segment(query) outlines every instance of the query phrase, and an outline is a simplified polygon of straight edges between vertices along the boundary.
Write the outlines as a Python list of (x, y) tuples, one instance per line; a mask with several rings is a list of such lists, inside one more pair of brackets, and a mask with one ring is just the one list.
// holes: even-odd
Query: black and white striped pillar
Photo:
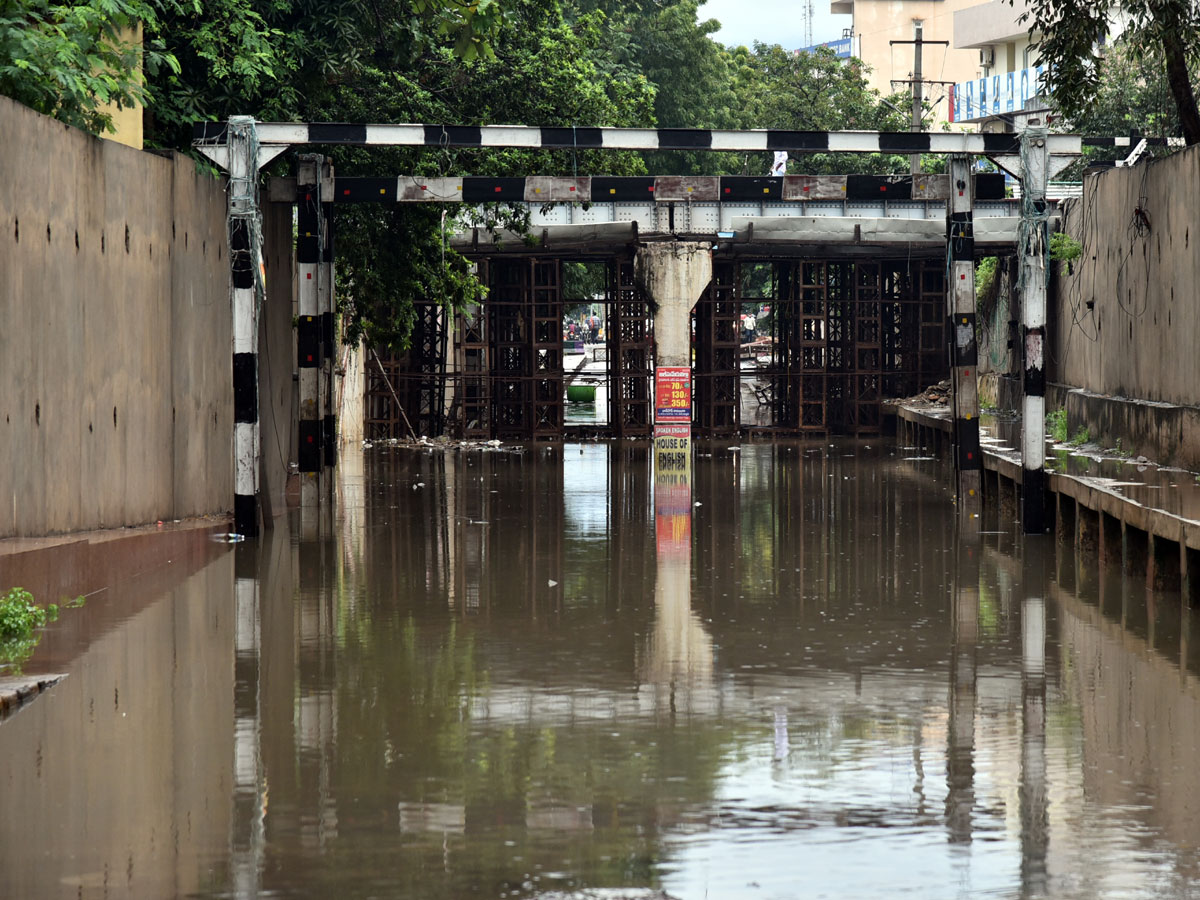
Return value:
[(956, 154), (949, 157), (950, 177), (947, 226), (949, 268), (948, 311), (951, 339), (952, 395), (957, 501), (961, 521), (978, 527), (982, 505), (982, 460), (980, 450), (975, 298), (972, 157)]
[(321, 245), (320, 156), (300, 155), (298, 162), (297, 189), (297, 237), (296, 242), (298, 287), (297, 355), (299, 398), (298, 443), (301, 511), (318, 509), (320, 501), (320, 478), (323, 466), (323, 429), (320, 411), (320, 372), (322, 345), (319, 312), (319, 288)]
[(1048, 230), (1046, 193), (1048, 174), (1048, 133), (1045, 127), (1028, 127), (1021, 135), (1022, 214), (1020, 227), (1021, 295), (1024, 355), (1022, 453), (1023, 474), (1022, 503), (1023, 530), (1027, 535), (1045, 531), (1045, 358)]
[[(323, 454), (324, 472), (332, 488), (332, 470), (336, 463), (336, 420), (334, 380), (334, 360), (336, 353), (334, 292), (334, 238), (333, 191), (321, 190), (321, 240), (318, 285), (318, 311), (321, 340), (321, 362), (320, 371)], [(333, 163), (325, 159), (322, 171), (322, 186), (334, 185)]]
[(258, 390), (258, 290), (259, 216), (257, 191), (258, 149), (254, 120), (249, 117), (233, 117), (228, 122), (229, 227), (232, 309), (232, 356), (235, 430), (234, 435), (234, 532), (245, 537), (256, 537), (260, 531), (259, 487), (260, 445)]

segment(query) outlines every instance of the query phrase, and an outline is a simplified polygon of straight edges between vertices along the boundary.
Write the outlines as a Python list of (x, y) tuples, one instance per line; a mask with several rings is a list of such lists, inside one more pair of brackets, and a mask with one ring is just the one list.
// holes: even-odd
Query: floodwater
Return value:
[(1173, 597), (1090, 565), (993, 519), (978, 538), (958, 538), (942, 463), (883, 440), (698, 447), (692, 466), (654, 476), (654, 454), (645, 444), (460, 451), (376, 447), (344, 459), (337, 523), (297, 521), (254, 544), (188, 543), (107, 570), (105, 586), (48, 630), (25, 672), (65, 672), (68, 678), (0, 724), (0, 897), (569, 898), (725, 898), (1190, 897), (1200, 894), (1200, 663), (1195, 618)]

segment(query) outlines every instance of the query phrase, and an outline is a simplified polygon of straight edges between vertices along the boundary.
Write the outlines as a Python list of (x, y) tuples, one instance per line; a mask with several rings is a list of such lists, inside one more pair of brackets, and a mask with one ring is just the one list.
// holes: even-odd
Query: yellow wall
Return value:
[[(106, 132), (102, 137), (139, 149), (143, 149), (143, 130), (142, 107), (137, 106), (118, 109), (115, 104), (110, 103), (100, 107), (100, 111), (112, 114), (115, 132)], [(122, 30), (120, 34), (120, 41), (142, 44), (143, 36), (142, 27), (140, 22), (136, 27)], [(142, 72), (142, 67), (139, 59), (137, 70), (140, 79)]]
[[(873, 69), (868, 76), (871, 86), (885, 96), (895, 92), (910, 93), (909, 84), (891, 84), (892, 80), (907, 82), (913, 69), (913, 44), (890, 45), (891, 40), (912, 40), (914, 36), (913, 20), (920, 19), (923, 23), (923, 38), (927, 41), (940, 40), (952, 42), (948, 45), (927, 45), (923, 47), (922, 79), (952, 82), (961, 82), (980, 76), (979, 51), (975, 49), (953, 49), (954, 11), (978, 4), (979, 0), (899, 0), (853, 0), (853, 25), (856, 38), (855, 52)], [(947, 93), (950, 85), (926, 85), (924, 91), (927, 102), (933, 103), (932, 115), (926, 118), (926, 130), (940, 130), (948, 117)]]

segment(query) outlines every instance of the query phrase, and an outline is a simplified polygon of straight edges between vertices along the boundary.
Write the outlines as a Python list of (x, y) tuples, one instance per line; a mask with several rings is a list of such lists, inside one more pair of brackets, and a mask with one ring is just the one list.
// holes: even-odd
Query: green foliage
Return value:
[(19, 672), (40, 641), (40, 635), (35, 634), (36, 629), (42, 628), (47, 622), (57, 620), (58, 608), (54, 603), (45, 608), (38, 606), (29, 592), (19, 587), (13, 587), (0, 597), (0, 670), (5, 668)]
[[(826, 47), (813, 52), (794, 53), (777, 45), (754, 44), (753, 53), (738, 47), (730, 57), (737, 70), (735, 87), (740, 115), (736, 127), (799, 130), (856, 130), (905, 131), (908, 127), (901, 99), (888, 103), (866, 83), (867, 67), (859, 59), (840, 60)], [(818, 153), (804, 156), (799, 164), (804, 174), (887, 173), (907, 171), (908, 157), (899, 155)], [(764, 154), (762, 166), (752, 173), (765, 173), (768, 162)]]
[[(310, 117), (317, 120), (486, 123), (511, 122), (532, 125), (568, 125), (580, 123), (626, 126), (653, 124), (653, 90), (643, 78), (627, 82), (595, 65), (605, 36), (600, 12), (581, 17), (571, 28), (554, 5), (528, 0), (512, 4), (490, 55), (465, 62), (443, 48), (424, 54), (404, 71), (368, 67), (330, 88), (328, 97)], [(481, 300), (484, 292), (467, 260), (447, 246), (448, 233), (456, 228), (458, 211), (419, 206), (388, 207), (361, 205), (338, 210), (338, 295), (347, 341), (363, 336), (379, 347), (406, 348), (415, 314), (413, 303), (431, 297), (449, 309), (464, 309)], [(391, 171), (430, 175), (477, 175), (604, 173), (628, 175), (645, 173), (644, 162), (636, 155), (606, 151), (547, 151), (515, 148), (475, 150), (372, 149), (329, 147), (339, 175), (371, 175)], [(522, 230), (524, 212), (499, 206), (487, 210), (484, 226)]]
[(1137, 61), (1160, 60), (1162, 77), (1177, 114), (1180, 127), (1190, 144), (1200, 140), (1195, 93), (1187, 72), (1188, 60), (1195, 60), (1200, 50), (1200, 6), (1189, 0), (1121, 0), (1115, 4), (1097, 3), (1092, 0), (1031, 0), (1019, 20), (1030, 27), (1041, 62), (1051, 65), (1050, 86), (1056, 103), (1070, 120), (1080, 122), (1096, 110), (1109, 60), (1096, 47), (1097, 36), (1108, 34), (1117, 15), (1125, 22), (1123, 37), (1130, 59)]
[(576, 262), (568, 261), (563, 263), (563, 296), (565, 301), (582, 301), (583, 307), (594, 298), (605, 294), (608, 286), (608, 276), (607, 265), (602, 262)]
[(1049, 252), (1051, 261), (1062, 262), (1070, 262), (1080, 257), (1082, 253), (1082, 244), (1065, 232), (1055, 232), (1051, 234)]
[(151, 102), (153, 97), (138, 71), (142, 62), (149, 78), (163, 70), (176, 71), (179, 63), (157, 40), (146, 40), (145, 49), (124, 38), (122, 32), (142, 22), (152, 29), (156, 23), (155, 7), (145, 0), (95, 0), (60, 5), (41, 0), (6, 0), (0, 6), (0, 93), (45, 114), (95, 134), (112, 129), (112, 114), (103, 108), (110, 103), (122, 109)]
[(999, 263), (998, 258), (993, 256), (979, 259), (976, 263), (975, 271), (976, 293), (977, 299), (981, 299), (991, 292), (996, 278)]
[(1062, 443), (1067, 440), (1068, 434), (1067, 414), (1065, 409), (1056, 409), (1047, 413), (1045, 423), (1047, 432), (1055, 442)]

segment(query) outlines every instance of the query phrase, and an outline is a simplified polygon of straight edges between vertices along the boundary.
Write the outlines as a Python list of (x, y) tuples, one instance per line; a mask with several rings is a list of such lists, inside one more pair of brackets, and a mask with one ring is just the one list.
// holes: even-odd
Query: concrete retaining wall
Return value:
[(1048, 376), (1059, 384), (1071, 432), (1086, 426), (1094, 438), (1111, 447), (1121, 437), (1122, 447), (1158, 460), (1200, 469), (1200, 358), (1195, 349), (1200, 320), (1200, 248), (1191, 248), (1192, 230), (1200, 241), (1200, 147), (1194, 147), (1165, 159), (1127, 169), (1114, 169), (1086, 177), (1082, 200), (1068, 204), (1065, 229), (1083, 244), (1083, 256), (1057, 278), (1050, 315), (1052, 352)]
[[(0, 398), (0, 537), (52, 534), (220, 513), (232, 508), (232, 380), (224, 183), (198, 171), (190, 158), (146, 153), (80, 133), (0, 96)], [(290, 353), (279, 354), (290, 390)]]

